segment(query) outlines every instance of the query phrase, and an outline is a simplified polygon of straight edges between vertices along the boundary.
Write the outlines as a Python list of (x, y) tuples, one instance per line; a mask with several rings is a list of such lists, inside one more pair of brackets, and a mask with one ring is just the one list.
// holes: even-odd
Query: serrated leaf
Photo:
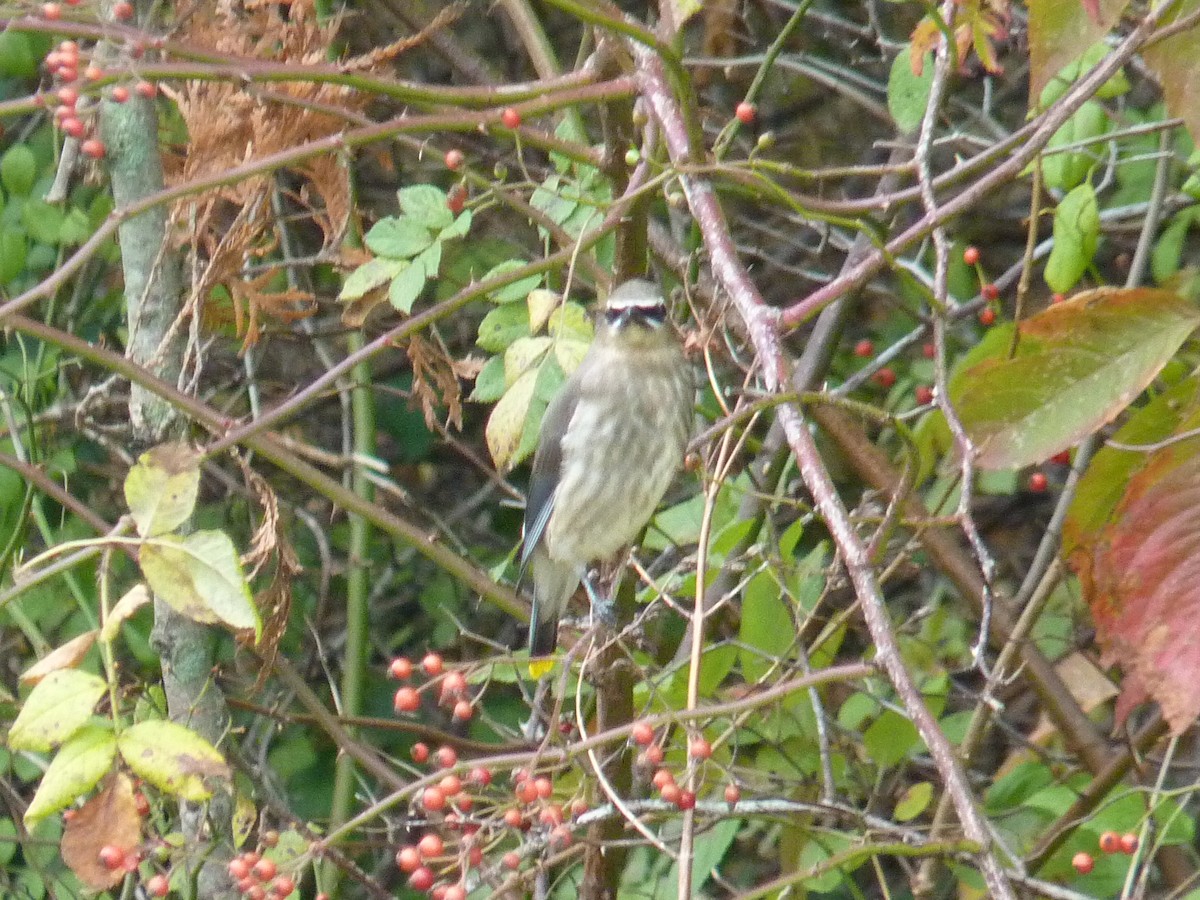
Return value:
[(490, 352), (501, 353), (513, 342), (530, 334), (527, 308), (523, 305), (509, 304), (492, 309), (483, 319), (478, 327), (477, 345)]
[(338, 296), (339, 301), (350, 301), (359, 299), (368, 292), (385, 284), (410, 265), (410, 261), (382, 258), (375, 258), (356, 268), (346, 279)]
[(365, 236), (365, 243), (370, 250), (379, 256), (397, 259), (410, 259), (432, 244), (434, 239), (432, 233), (424, 224), (406, 216), (386, 217), (376, 223)]
[(150, 537), (164, 534), (177, 528), (189, 518), (195, 507), (200, 479), (199, 454), (194, 448), (182, 443), (170, 443), (157, 446), (141, 455), (126, 477), (124, 488), (125, 499), (141, 537)]
[(985, 469), (1009, 469), (1038, 463), (1071, 446), (1117, 416), (1150, 383), (1200, 321), (1198, 309), (1170, 292), (1153, 289), (1101, 289), (1080, 293), (1067, 302), (1051, 306), (1021, 324), (1018, 354), (1012, 359), (993, 357), (970, 367), (951, 383), (951, 399), (978, 452), (978, 464)]
[[(529, 293), (540, 285), (543, 277), (539, 274), (525, 277), (503, 287), (490, 294), (488, 298), (491, 302), (499, 305), (513, 303), (524, 300), (528, 297)], [(520, 260), (505, 260), (495, 266), (487, 272), (482, 280), (485, 281), (525, 267), (527, 263)]]
[(453, 221), (453, 215), (448, 206), (446, 194), (440, 189), (432, 185), (415, 185), (402, 188), (398, 191), (398, 199), (403, 212), (417, 222), (432, 230), (439, 230), (451, 225)]
[(465, 237), (468, 233), (473, 220), (472, 210), (465, 210), (458, 215), (450, 225), (442, 229), (438, 235), (438, 241), (445, 241), (458, 238)]
[(796, 636), (796, 628), (788, 605), (783, 598), (781, 588), (773, 576), (765, 571), (752, 577), (744, 592), (739, 639), (739, 650), (743, 676), (749, 682), (756, 682), (767, 674), (792, 647)]
[(1073, 287), (1092, 262), (1099, 236), (1100, 222), (1096, 194), (1091, 185), (1086, 183), (1073, 188), (1059, 204), (1055, 212), (1053, 229), (1054, 243), (1050, 257), (1046, 265), (1044, 276), (1047, 283), (1054, 292), (1065, 293)]
[(537, 288), (529, 292), (527, 299), (530, 327), (531, 332), (536, 333), (547, 323), (553, 313), (561, 304), (561, 297), (558, 293), (542, 288)]
[(505, 363), (503, 355), (497, 355), (489, 358), (475, 378), (475, 384), (469, 399), (476, 402), (489, 403), (496, 401), (502, 396), (506, 387), (505, 378)]
[(515, 457), (522, 437), (537, 383), (537, 371), (528, 371), (517, 379), (508, 389), (494, 407), (485, 428), (485, 436), (489, 450), (496, 468), (502, 472), (508, 471), (515, 463)]
[(904, 133), (911, 133), (917, 130), (923, 118), (933, 83), (934, 67), (931, 63), (933, 54), (925, 53), (925, 62), (919, 75), (914, 70), (911, 57), (911, 47), (905, 46), (895, 58), (891, 67), (887, 87), (887, 98), (888, 108), (899, 130)]
[(564, 339), (570, 339), (590, 344), (594, 334), (594, 328), (591, 320), (585, 308), (576, 302), (568, 302), (563, 304), (551, 314), (547, 328), (549, 334), (555, 338)]
[(106, 682), (95, 675), (71, 669), (53, 671), (35, 686), (23, 704), (9, 732), (7, 742), (10, 749), (47, 752), (54, 746), (67, 740), (88, 721), (96, 704), (106, 691)]
[(389, 290), (389, 301), (394, 308), (405, 313), (410, 313), (413, 306), (423, 290), (427, 280), (424, 267), (419, 261), (414, 261), (393, 278)]
[(177, 611), (197, 621), (209, 623), (221, 621), (237, 629), (253, 628), (258, 636), (261, 624), (235, 548), (230, 538), (223, 531), (199, 531), (182, 538), (172, 535), (165, 535), (145, 543), (139, 550), (139, 563), (152, 590)]
[(62, 746), (42, 776), (37, 790), (24, 815), (26, 828), (32, 828), (43, 818), (67, 806), (93, 789), (111, 768), (116, 752), (116, 737), (111, 729), (96, 725), (81, 728)]
[(536, 367), (545, 356), (553, 341), (548, 337), (525, 337), (515, 340), (504, 352), (504, 379), (506, 387), (511, 387), (519, 377)]
[(167, 793), (195, 803), (206, 799), (213, 794), (207, 783), (209, 779), (228, 780), (230, 772), (223, 756), (205, 739), (187, 727), (169, 721), (149, 720), (135, 724), (121, 733), (118, 739), (118, 748), (123, 760), (135, 774)]

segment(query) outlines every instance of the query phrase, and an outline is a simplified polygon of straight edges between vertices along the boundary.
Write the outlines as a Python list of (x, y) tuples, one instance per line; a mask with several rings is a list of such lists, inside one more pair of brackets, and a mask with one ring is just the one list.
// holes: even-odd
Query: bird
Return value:
[(532, 569), (533, 604), (529, 633), (530, 658), (552, 653), (556, 647), (558, 623), (581, 580), (598, 616), (608, 611), (586, 578), (589, 564), (610, 559), (640, 535), (682, 465), (694, 418), (694, 381), (683, 348), (669, 320), (663, 291), (649, 281), (633, 278), (614, 289), (606, 300), (593, 341), (581, 362), (548, 405), (540, 427), (528, 490), (520, 561), (522, 576), (528, 566)]

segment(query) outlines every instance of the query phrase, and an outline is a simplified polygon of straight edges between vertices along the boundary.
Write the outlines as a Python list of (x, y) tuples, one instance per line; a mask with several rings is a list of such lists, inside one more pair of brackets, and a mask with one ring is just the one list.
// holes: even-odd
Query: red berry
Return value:
[(430, 890), (433, 886), (435, 877), (433, 872), (429, 867), (422, 866), (415, 870), (409, 877), (409, 886), (418, 891), (424, 892)]
[(993, 283), (987, 283), (982, 286), (981, 290), (981, 294), (984, 299), (988, 301), (993, 301), (999, 297), (999, 288)]
[(153, 897), (167, 897), (170, 889), (169, 880), (164, 874), (155, 874), (146, 882), (145, 887), (148, 894)]
[(652, 766), (656, 766), (662, 763), (664, 756), (663, 748), (659, 745), (650, 745), (644, 752), (645, 760)]
[(465, 888), (461, 885), (452, 885), (447, 887), (442, 900), (466, 900), (467, 892)]
[(449, 191), (447, 197), (447, 207), (456, 215), (464, 209), (467, 196), (467, 189), (462, 184), (455, 184)]
[(427, 745), (422, 742), (418, 742), (413, 745), (410, 750), (410, 755), (414, 762), (418, 764), (423, 764), (429, 759), (430, 751)]
[(417, 711), (420, 707), (420, 700), (418, 692), (412, 686), (403, 686), (396, 691), (394, 698), (394, 709), (398, 712), (402, 712), (409, 713)]
[(249, 876), (251, 867), (240, 855), (229, 862), (227, 869), (230, 875), (235, 881), (239, 881)]
[(116, 85), (112, 90), (110, 96), (112, 101), (118, 103), (124, 103), (129, 99), (130, 95), (129, 90), (125, 87), (121, 85)]
[(138, 82), (135, 87), (135, 91), (142, 97), (146, 99), (153, 99), (157, 94), (157, 88), (155, 84), (144, 80)]
[(444, 844), (442, 838), (435, 833), (430, 832), (424, 835), (420, 840), (418, 844), (418, 849), (421, 855), (426, 858), (442, 856), (444, 849)]
[(539, 820), (543, 825), (552, 826), (561, 825), (564, 820), (564, 816), (561, 806), (557, 804), (548, 804), (541, 812), (539, 816)]
[(467, 856), (469, 866), (476, 868), (482, 865), (483, 859), (483, 852), (481, 847), (477, 846), (471, 846), (468, 851)]
[(104, 845), (99, 852), (99, 859), (102, 865), (110, 871), (114, 871), (124, 866), (125, 861), (125, 853), (121, 848), (114, 845)]
[(447, 151), (444, 158), (445, 167), (452, 171), (456, 171), (460, 169), (465, 160), (463, 152), (456, 147)]
[(501, 860), (501, 864), (506, 868), (514, 871), (519, 868), (521, 861), (521, 857), (519, 853), (515, 851), (510, 851), (505, 853)]
[(398, 868), (406, 874), (410, 874), (416, 870), (421, 864), (421, 858), (419, 850), (415, 847), (407, 844), (398, 851), (395, 858)]
[(661, 799), (668, 803), (675, 804), (679, 803), (683, 793), (682, 789), (672, 781), (664, 784), (659, 789)]
[(84, 154), (94, 159), (99, 159), (104, 157), (106, 149), (104, 143), (95, 137), (82, 142), (81, 149)]
[(42, 7), (42, 13), (43, 17), (49, 20), (54, 21), (61, 19), (61, 6), (57, 3), (45, 3)]
[(1028, 488), (1031, 492), (1038, 493), (1042, 493), (1046, 491), (1048, 486), (1048, 478), (1042, 471), (1036, 471), (1031, 473), (1028, 479)]
[(458, 760), (457, 753), (454, 748), (447, 745), (442, 745), (437, 752), (437, 757), (438, 765), (442, 768), (450, 768), (456, 765)]
[(60, 102), (65, 106), (70, 107), (74, 107), (78, 100), (78, 91), (72, 87), (63, 87), (58, 90), (57, 95)]
[(1139, 840), (1137, 835), (1132, 833), (1126, 833), (1120, 837), (1120, 848), (1122, 852), (1128, 855), (1134, 854), (1137, 850), (1139, 846)]
[(434, 677), (438, 675), (443, 671), (444, 665), (443, 659), (439, 653), (430, 652), (422, 659), (422, 667), (427, 676)]
[(664, 785), (674, 783), (674, 777), (670, 770), (662, 768), (655, 772), (651, 783), (657, 788), (661, 789)]
[(696, 796), (694, 792), (685, 790), (680, 793), (680, 798), (675, 802), (679, 809), (686, 811), (694, 808), (696, 803)]
[(569, 828), (564, 825), (559, 825), (553, 829), (549, 837), (550, 844), (558, 849), (563, 849), (570, 846), (573, 841), (573, 836)]
[(138, 791), (134, 793), (135, 808), (139, 816), (144, 817), (150, 813), (150, 806), (149, 801), (143, 792)]
[(735, 109), (735, 116), (743, 125), (752, 125), (756, 119), (757, 110), (754, 104), (744, 101), (738, 103)]
[(981, 254), (978, 248), (974, 246), (968, 246), (963, 253), (963, 260), (966, 265), (970, 266), (974, 266), (979, 263)]
[(453, 797), (462, 792), (462, 780), (456, 775), (452, 774), (448, 774), (441, 779), (438, 786), (447, 797)]
[(446, 675), (441, 688), (443, 695), (448, 696), (460, 696), (466, 691), (467, 685), (466, 679), (462, 672), (458, 671), (451, 671)]
[(89, 81), (96, 81), (101, 79), (104, 75), (103, 70), (99, 67), (91, 63), (84, 71), (84, 77)]
[(262, 881), (267, 881), (275, 877), (277, 873), (277, 867), (274, 861), (264, 858), (258, 861), (253, 867), (252, 874)]
[(468, 700), (461, 700), (455, 704), (452, 715), (454, 720), (462, 722), (470, 720), (473, 715), (473, 706)]
[(525, 804), (530, 804), (534, 802), (538, 799), (538, 792), (536, 787), (532, 781), (527, 780), (519, 784), (515, 790), (515, 794), (518, 800)]
[(405, 657), (397, 657), (391, 661), (388, 672), (391, 677), (400, 680), (406, 680), (411, 677), (413, 670), (413, 665), (411, 661)]
[(82, 137), (86, 130), (82, 121), (73, 116), (68, 116), (61, 121), (60, 125), (64, 133), (73, 138), (77, 139)]
[(934, 343), (930, 342), (922, 344), (922, 353), (925, 358), (932, 359), (936, 357), (936, 348)]
[(520, 114), (515, 108), (509, 107), (504, 109), (501, 115), (501, 121), (505, 128), (512, 130), (516, 129), (521, 125), (522, 119)]
[(1052, 295), (1051, 300), (1051, 304), (1056, 304), (1061, 303), (1065, 301), (1065, 296), (1061, 293), (1056, 292)]
[(699, 759), (707, 759), (711, 757), (712, 753), (712, 748), (710, 743), (702, 737), (697, 737), (690, 742), (689, 747), (689, 754), (692, 758)]
[(492, 781), (492, 775), (489, 769), (482, 767), (475, 767), (468, 773), (468, 782), (482, 786), (487, 786)]
[(267, 895), (266, 890), (263, 886), (255, 884), (251, 886), (248, 890), (244, 891), (246, 900), (266, 900)]
[(72, 65), (65, 64), (59, 68), (58, 73), (59, 77), (65, 82), (73, 82), (78, 78), (77, 68)]
[(634, 724), (631, 733), (631, 738), (634, 743), (641, 746), (647, 746), (654, 740), (654, 732), (652, 727), (646, 722), (638, 722)]
[(271, 887), (272, 893), (279, 898), (285, 898), (291, 895), (295, 890), (295, 882), (291, 877), (285, 876), (281, 876), (276, 878)]
[(855, 356), (862, 358), (870, 358), (874, 353), (874, 347), (872, 342), (867, 339), (862, 339), (855, 344), (853, 352)]
[(1118, 852), (1121, 847), (1121, 836), (1114, 831), (1105, 831), (1100, 835), (1098, 843), (1100, 851), (1106, 854), (1112, 854)]
[(589, 808), (587, 802), (582, 799), (578, 799), (573, 801), (570, 807), (570, 813), (573, 818), (578, 818), (588, 811)]
[(896, 373), (889, 367), (884, 367), (875, 373), (873, 377), (874, 381), (883, 388), (888, 389), (894, 386), (897, 380)]
[(741, 792), (739, 787), (735, 784), (730, 784), (726, 785), (724, 792), (724, 798), (729, 805), (733, 805), (740, 801), (741, 797)]
[(979, 311), (978, 318), (980, 323), (985, 326), (991, 326), (996, 320), (996, 311), (988, 306)]
[(1049, 461), (1052, 463), (1062, 465), (1070, 465), (1070, 450), (1064, 450), (1051, 457)]
[(516, 829), (524, 827), (524, 818), (518, 810), (511, 808), (506, 810), (503, 818), (506, 826)]
[(132, 3), (125, 0), (120, 0), (120, 2), (115, 3), (112, 8), (112, 13), (114, 18), (120, 21), (130, 20), (134, 14), (134, 8)]
[(431, 787), (425, 789), (422, 795), (422, 805), (427, 811), (436, 812), (445, 808), (446, 800), (444, 793), (438, 787)]
[(1094, 867), (1094, 859), (1090, 854), (1081, 851), (1072, 858), (1072, 865), (1077, 872), (1082, 875), (1090, 874)]
[(920, 405), (926, 405), (933, 402), (934, 394), (932, 387), (925, 385), (918, 385), (915, 389), (915, 394), (916, 402)]

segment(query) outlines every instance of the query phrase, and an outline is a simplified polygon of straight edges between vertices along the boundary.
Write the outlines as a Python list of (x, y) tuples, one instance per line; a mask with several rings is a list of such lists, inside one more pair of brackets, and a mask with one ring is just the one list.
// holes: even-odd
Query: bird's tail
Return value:
[(532, 555), (533, 582), (534, 596), (529, 631), (529, 648), (531, 657), (544, 656), (553, 652), (557, 645), (558, 623), (566, 611), (568, 603), (579, 583), (579, 576), (574, 567), (554, 561), (539, 548)]

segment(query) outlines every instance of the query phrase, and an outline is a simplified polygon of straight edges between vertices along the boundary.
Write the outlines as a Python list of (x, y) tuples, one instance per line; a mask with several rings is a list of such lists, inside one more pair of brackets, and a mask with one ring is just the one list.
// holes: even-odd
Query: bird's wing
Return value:
[(523, 542), (520, 558), (522, 578), (533, 552), (544, 533), (554, 508), (555, 494), (560, 478), (562, 462), (562, 442), (578, 402), (579, 393), (572, 377), (548, 405), (541, 425), (539, 442), (534, 458), (525, 511)]

